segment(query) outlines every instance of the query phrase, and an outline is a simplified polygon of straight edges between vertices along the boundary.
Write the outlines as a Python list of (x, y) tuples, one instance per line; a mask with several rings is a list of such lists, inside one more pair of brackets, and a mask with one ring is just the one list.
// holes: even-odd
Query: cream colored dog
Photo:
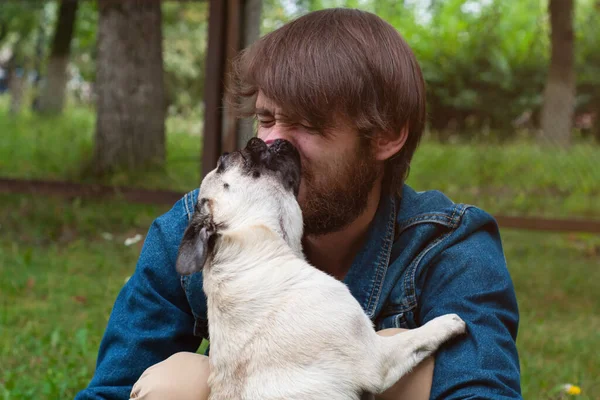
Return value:
[(224, 155), (220, 159), (217, 168), (208, 174), (201, 184), (196, 212), (182, 239), (176, 268), (180, 274), (203, 273), (203, 287), (207, 296), (210, 343), (210, 400), (268, 399), (334, 400), (358, 399), (363, 392), (380, 393), (386, 390), (448, 339), (465, 331), (465, 323), (455, 314), (441, 316), (416, 329), (390, 337), (378, 336), (370, 320), (343, 283), (310, 265), (304, 258), (301, 245), (303, 230), (302, 214), (296, 199), (300, 182), (300, 158), (295, 148), (287, 141), (279, 140), (269, 147), (257, 138), (250, 140), (244, 150)]

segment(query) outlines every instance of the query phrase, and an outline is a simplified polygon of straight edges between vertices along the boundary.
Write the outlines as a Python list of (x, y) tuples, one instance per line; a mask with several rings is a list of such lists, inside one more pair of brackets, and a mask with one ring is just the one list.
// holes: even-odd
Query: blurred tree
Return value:
[[(393, 15), (397, 14), (402, 13), (405, 6), (405, 0), (374, 0), (374, 12), (378, 15)], [(354, 7), (359, 8), (358, 5), (352, 5), (351, 3), (350, 7)]]
[(0, 46), (4, 45), (7, 41), (12, 41), (29, 39), (34, 31), (39, 21), (40, 12), (42, 11), (44, 4), (39, 2), (0, 2)]
[(76, 20), (73, 37), (71, 45), (70, 60), (71, 64), (78, 72), (83, 80), (90, 82), (95, 81), (97, 49), (97, 37), (99, 18), (99, 10), (96, 2), (84, 1), (79, 1)]
[(162, 51), (161, 1), (157, 0), (133, 1), (121, 2), (113, 0), (100, 0), (98, 4), (99, 10), (99, 22), (97, 44), (97, 71), (96, 75), (97, 95), (97, 116), (93, 168), (96, 173), (100, 174), (120, 169), (133, 170), (149, 166), (163, 166), (165, 159), (165, 98)]
[(541, 129), (539, 139), (543, 142), (566, 146), (570, 144), (573, 115), (575, 108), (575, 95), (574, 40), (573, 18), (574, 10), (574, 0), (549, 0), (548, 9), (550, 15), (551, 35), (551, 58), (544, 95), (544, 103), (541, 116)]
[[(441, 0), (396, 2), (392, 0), (263, 0), (261, 35), (306, 12), (327, 7), (348, 6), (376, 12), (399, 30), (416, 53), (427, 83), (429, 127), (449, 138), (470, 138), (483, 133), (487, 140), (509, 138), (521, 129), (538, 131), (551, 50), (551, 36), (547, 0), (525, 0), (514, 2), (499, 0)], [(162, 1), (164, 74), (169, 115), (182, 116), (181, 120), (198, 122), (202, 120), (208, 13), (207, 1)], [(600, 47), (599, 0), (578, 0), (573, 2), (574, 10), (576, 90), (575, 105), (575, 121), (590, 121), (589, 115), (596, 110), (595, 130), (600, 135), (600, 85)], [(50, 13), (48, 29), (52, 31), (58, 2), (0, 2), (0, 54), (5, 56), (0, 63), (6, 62), (8, 54), (15, 54), (12, 65), (25, 66), (19, 73), (30, 71), (40, 27), (39, 8), (45, 7)], [(79, 1), (71, 49), (71, 65), (77, 85), (70, 87), (69, 94), (83, 93), (79, 100), (90, 102), (96, 78), (98, 7), (96, 2)], [(592, 134), (592, 129), (573, 130), (573, 138)], [(201, 132), (201, 123), (188, 124), (190, 128)], [(52, 39), (52, 32), (45, 32), (46, 41)], [(40, 68), (45, 70), (45, 59)], [(45, 41), (44, 48), (51, 48)]]
[(39, 111), (43, 112), (56, 114), (61, 112), (64, 106), (66, 85), (68, 80), (68, 73), (67, 69), (70, 59), (70, 52), (77, 12), (78, 4), (78, 0), (62, 0), (58, 10), (51, 50), (47, 64), (45, 82), (40, 99)]
[(192, 119), (199, 119), (200, 115), (205, 80), (204, 61), (206, 56), (207, 34), (208, 2), (164, 2), (162, 7), (163, 17), (163, 52), (167, 103), (170, 115), (178, 115)]
[(26, 69), (24, 65), (24, 61), (23, 56), (20, 50), (23, 39), (19, 38), (13, 47), (11, 56), (7, 63), (8, 85), (10, 96), (10, 101), (9, 112), (14, 115), (20, 112), (25, 91), (26, 82)]
[(11, 96), (10, 112), (14, 114), (20, 112), (27, 86), (27, 76), (35, 51), (35, 43), (34, 36), (44, 4), (40, 2), (1, 2), (0, 7), (0, 50), (6, 49), (9, 56), (5, 66), (8, 83), (8, 89)]
[[(588, 64), (594, 70), (593, 77), (595, 79), (590, 86), (593, 94), (592, 96), (592, 111), (595, 116), (593, 128), (593, 135), (597, 143), (600, 144), (600, 51), (596, 50), (590, 57), (585, 59)], [(595, 36), (587, 38), (595, 42), (598, 48), (598, 44), (600, 35), (600, 26), (597, 22), (600, 17), (600, 0), (596, 0), (595, 7), (595, 16), (593, 16), (595, 23), (591, 24), (594, 27), (593, 34)]]

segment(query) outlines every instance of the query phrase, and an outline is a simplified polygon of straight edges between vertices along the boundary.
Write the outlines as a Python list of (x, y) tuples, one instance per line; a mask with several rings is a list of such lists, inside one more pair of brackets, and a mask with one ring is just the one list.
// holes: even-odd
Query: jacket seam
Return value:
[(431, 250), (435, 248), (447, 239), (451, 235), (455, 232), (463, 218), (464, 214), (469, 207), (463, 204), (459, 204), (454, 209), (450, 219), (454, 222), (449, 226), (451, 230), (436, 238), (427, 248), (420, 252), (414, 261), (410, 265), (404, 280), (404, 290), (406, 294), (407, 292), (408, 308), (402, 312), (405, 312), (415, 308), (419, 305), (416, 296), (416, 273), (423, 259)]
[(188, 222), (190, 219), (190, 213), (188, 207), (188, 193), (186, 193), (184, 200), (184, 204), (186, 215), (188, 219)]
[[(391, 252), (393, 245), (393, 240), (396, 217), (397, 217), (395, 204), (395, 200), (392, 196), (392, 218), (389, 218), (387, 223), (385, 241), (384, 247), (379, 254), (375, 280), (373, 284), (373, 289), (369, 297), (366, 309), (370, 318), (373, 318), (378, 304), (388, 267), (391, 256)], [(381, 257), (383, 253), (386, 257)], [(373, 298), (375, 295), (375, 300), (373, 303)]]
[(193, 204), (192, 206), (193, 200), (193, 191), (185, 194), (184, 202), (186, 214), (187, 214), (188, 221), (192, 219), (193, 214), (192, 210), (194, 209)]
[(401, 322), (400, 320), (404, 318), (404, 313), (406, 312), (398, 312), (394, 317), (394, 324), (396, 328), (401, 328), (402, 326)]
[(402, 221), (398, 224), (400, 232), (402, 232), (412, 226), (423, 223), (435, 223), (454, 228), (458, 227), (459, 224), (466, 209), (471, 207), (473, 207), (465, 204), (455, 204), (452, 210), (452, 214), (450, 215), (438, 212), (434, 213), (426, 213), (411, 217), (408, 220)]

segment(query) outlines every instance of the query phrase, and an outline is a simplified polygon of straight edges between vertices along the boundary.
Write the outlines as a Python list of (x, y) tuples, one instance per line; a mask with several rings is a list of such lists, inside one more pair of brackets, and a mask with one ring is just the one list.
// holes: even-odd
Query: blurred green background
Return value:
[[(408, 183), (418, 190), (440, 189), (457, 202), (475, 204), (496, 215), (600, 219), (600, 0), (548, 1), (453, 0), (353, 1), (263, 0), (256, 28), (262, 35), (307, 11), (336, 6), (353, 7), (375, 12), (396, 27), (416, 53), (426, 79), (429, 115), (426, 135), (415, 156)], [(164, 158), (153, 153), (139, 163), (118, 162), (99, 172), (94, 166), (104, 155), (97, 149), (104, 133), (97, 123), (102, 116), (97, 107), (99, 96), (98, 67), (108, 62), (99, 50), (99, 40), (114, 40), (98, 33), (102, 18), (111, 18), (102, 1), (17, 1), (0, 3), (0, 178), (36, 179), (171, 190), (183, 193), (197, 187), (201, 178), (209, 6), (205, 1), (163, 1), (156, 30), (161, 32), (163, 92), (164, 125), (157, 131), (164, 136)], [(88, 383), (93, 373), (98, 346), (117, 292), (134, 269), (142, 241), (126, 245), (126, 239), (145, 234), (152, 220), (169, 209), (169, 205), (141, 205), (123, 201), (0, 193), (0, 397), (7, 399), (52, 399), (72, 397)], [(515, 283), (522, 318), (518, 342), (521, 359), (523, 395), (527, 399), (557, 399), (569, 396), (561, 387), (565, 384), (579, 385), (582, 399), (600, 399), (600, 314), (600, 235), (574, 232), (550, 233), (502, 229), (508, 264)], [(573, 32), (572, 38), (553, 50), (551, 8), (565, 16), (565, 3), (572, 5), (572, 17), (560, 21), (554, 32)], [(552, 82), (568, 89), (558, 96), (559, 112), (543, 112), (558, 97), (547, 89)], [(72, 12), (72, 34), (67, 36), (69, 6)], [(133, 19), (137, 11), (131, 8), (124, 14)], [(551, 135), (549, 127), (567, 127)]]

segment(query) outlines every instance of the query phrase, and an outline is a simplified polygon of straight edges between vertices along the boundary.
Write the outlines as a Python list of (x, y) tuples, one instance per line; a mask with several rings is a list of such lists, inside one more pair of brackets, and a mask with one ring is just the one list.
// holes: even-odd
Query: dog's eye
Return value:
[(259, 171), (253, 171), (253, 177), (255, 178), (259, 178), (261, 174), (260, 173)]
[(228, 183), (224, 183), (223, 187), (225, 188), (223, 189), (229, 189), (229, 187), (230, 187)]

